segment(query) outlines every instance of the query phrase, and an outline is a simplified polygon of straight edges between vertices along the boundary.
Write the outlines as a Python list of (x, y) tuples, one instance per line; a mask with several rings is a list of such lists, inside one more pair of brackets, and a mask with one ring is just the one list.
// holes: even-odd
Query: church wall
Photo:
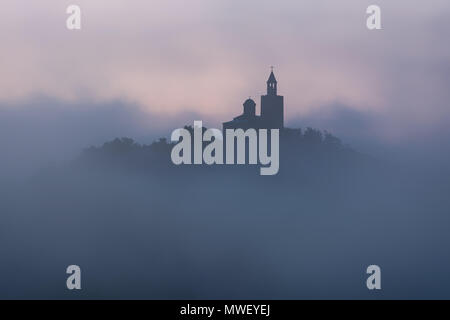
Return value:
[(270, 128), (284, 128), (284, 97), (282, 96), (264, 95), (266, 96), (261, 96), (261, 117), (265, 127)]

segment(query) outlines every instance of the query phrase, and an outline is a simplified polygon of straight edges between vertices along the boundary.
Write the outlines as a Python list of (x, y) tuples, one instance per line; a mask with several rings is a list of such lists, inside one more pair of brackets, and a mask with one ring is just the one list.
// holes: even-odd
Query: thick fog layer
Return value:
[[(325, 138), (317, 131), (307, 131), (304, 126), (300, 135), (283, 140), (279, 175), (271, 177), (260, 176), (256, 167), (176, 167), (170, 164), (169, 147), (164, 141), (150, 145), (157, 135), (172, 126), (163, 124), (158, 131), (147, 131), (131, 116), (134, 112), (116, 105), (116, 112), (106, 119), (102, 112), (77, 109), (68, 114), (50, 106), (48, 115), (41, 107), (38, 112), (2, 111), (3, 132), (11, 132), (2, 148), (9, 147), (9, 160), (1, 163), (6, 168), (12, 168), (14, 163), (27, 164), (30, 173), (16, 180), (12, 174), (0, 183), (0, 210), (1, 298), (268, 298), (450, 298), (447, 288), (450, 284), (446, 273), (450, 266), (447, 249), (450, 238), (448, 230), (450, 203), (447, 195), (450, 181), (447, 168), (405, 157), (394, 161), (382, 153), (361, 152)], [(73, 263), (82, 268), (82, 291), (72, 293), (66, 289), (66, 267)], [(382, 269), (382, 291), (374, 293), (366, 289), (366, 267), (377, 263)], [(142, 144), (123, 139), (102, 145), (117, 136), (130, 136)], [(423, 146), (412, 142), (408, 147), (419, 153)], [(35, 157), (49, 159), (45, 166), (38, 166)], [(28, 130), (36, 134), (27, 136), (16, 136)], [(25, 149), (27, 155), (12, 152)], [(429, 158), (438, 158), (440, 154), (430, 154)], [(97, 148), (82, 150), (92, 144)]]

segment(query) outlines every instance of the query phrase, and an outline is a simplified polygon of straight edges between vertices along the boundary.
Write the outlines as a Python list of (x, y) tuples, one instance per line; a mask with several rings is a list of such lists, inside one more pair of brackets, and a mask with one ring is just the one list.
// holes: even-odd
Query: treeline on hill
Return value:
[[(278, 176), (292, 175), (296, 173), (311, 174), (320, 174), (337, 170), (341, 171), (347, 168), (364, 163), (368, 158), (343, 144), (340, 139), (328, 132), (310, 128), (304, 130), (285, 128), (280, 131), (280, 170)], [(140, 144), (129, 138), (117, 138), (98, 147), (92, 146), (84, 150), (81, 157), (82, 163), (99, 168), (109, 168), (152, 172), (158, 174), (167, 174), (171, 172), (197, 172), (201, 167), (203, 171), (208, 166), (208, 172), (219, 172), (223, 171), (232, 172), (250, 172), (254, 175), (261, 165), (242, 166), (212, 165), (185, 165), (177, 166), (172, 163), (170, 156), (174, 143), (162, 138), (150, 144)], [(193, 138), (193, 129), (191, 125), (183, 127), (190, 131)]]

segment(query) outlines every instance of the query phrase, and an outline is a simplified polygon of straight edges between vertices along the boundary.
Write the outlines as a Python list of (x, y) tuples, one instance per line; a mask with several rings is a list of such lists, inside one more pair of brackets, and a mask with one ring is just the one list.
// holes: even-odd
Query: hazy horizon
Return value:
[[(215, 126), (240, 113), (243, 101), (251, 95), (259, 105), (259, 96), (264, 93), (270, 65), (274, 65), (279, 84), (279, 93), (285, 96), (286, 123), (290, 125), (303, 124), (313, 119), (314, 124), (346, 138), (356, 134), (387, 144), (404, 143), (413, 138), (448, 133), (447, 124), (450, 119), (448, 80), (450, 76), (450, 47), (448, 40), (450, 2), (441, 0), (434, 1), (432, 7), (416, 0), (404, 4), (383, 0), (376, 2), (382, 9), (382, 30), (370, 31), (365, 27), (366, 9), (371, 1), (302, 1), (214, 2), (203, 0), (193, 0), (186, 6), (184, 1), (120, 2), (79, 0), (75, 3), (82, 9), (82, 30), (68, 31), (65, 26), (67, 1), (46, 1), (33, 2), (8, 0), (3, 7), (1, 20), (2, 56), (0, 67), (5, 75), (0, 80), (0, 109), (16, 108), (23, 104), (33, 108), (34, 97), (45, 97), (67, 109), (82, 104), (81, 113), (97, 105), (116, 104), (130, 105), (150, 121), (157, 116), (170, 129), (173, 119), (185, 114), (195, 114)], [(361, 120), (366, 127), (362, 131)]]

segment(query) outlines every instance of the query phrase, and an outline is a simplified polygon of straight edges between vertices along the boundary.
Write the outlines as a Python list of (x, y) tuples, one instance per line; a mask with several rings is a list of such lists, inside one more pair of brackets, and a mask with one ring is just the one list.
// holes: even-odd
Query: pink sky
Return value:
[[(340, 103), (358, 111), (375, 113), (383, 120), (376, 134), (389, 137), (406, 136), (412, 132), (425, 131), (449, 118), (448, 100), (450, 47), (448, 40), (450, 1), (434, 0), (432, 5), (422, 1), (376, 1), (381, 6), (383, 31), (368, 31), (365, 25), (365, 10), (372, 1), (352, 0), (269, 1), (167, 0), (138, 1), (76, 0), (71, 1), (47, 0), (37, 1), (5, 0), (0, 15), (0, 36), (2, 44), (0, 54), (0, 101), (8, 104), (41, 95), (72, 102), (82, 99), (90, 99), (96, 102), (120, 100), (137, 104), (144, 110), (171, 116), (188, 110), (219, 120), (225, 120), (241, 112), (241, 103), (251, 95), (259, 105), (259, 97), (264, 91), (270, 65), (274, 65), (280, 93), (285, 96), (287, 121), (319, 111), (332, 103)], [(80, 5), (82, 12), (82, 31), (70, 31), (65, 28), (66, 8), (70, 4)]]

